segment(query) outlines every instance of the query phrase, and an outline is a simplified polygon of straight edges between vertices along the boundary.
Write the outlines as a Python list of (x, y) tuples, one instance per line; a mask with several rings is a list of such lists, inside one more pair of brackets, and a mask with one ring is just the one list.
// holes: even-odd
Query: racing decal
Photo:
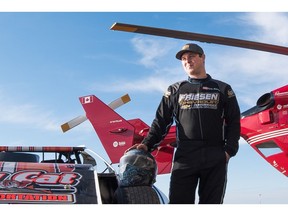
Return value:
[(26, 151), (31, 152), (71, 152), (75, 150), (83, 150), (86, 148), (82, 147), (71, 147), (47, 146), (44, 147), (40, 146), (39, 147), (33, 146), (0, 146), (0, 152), (4, 151), (5, 152), (28, 152)]
[(216, 91), (220, 92), (220, 89), (218, 88), (213, 88), (205, 86), (203, 86), (202, 89), (205, 90), (212, 91)]
[[(59, 166), (59, 164), (47, 164), (40, 166), (42, 164), (7, 162), (1, 162), (0, 179), (0, 201), (10, 203), (76, 203), (76, 198), (77, 186), (82, 178), (81, 174), (74, 171), (74, 165), (68, 165)], [(42, 169), (37, 169), (37, 167), (42, 167)]]
[(231, 89), (229, 89), (227, 93), (228, 98), (236, 97), (235, 96), (235, 94), (233, 90)]
[(36, 194), (15, 193), (0, 193), (0, 200), (3, 201), (16, 201), (19, 203), (37, 203), (41, 202), (50, 203), (60, 203), (58, 202), (67, 203), (74, 203), (72, 195), (68, 195), (54, 194), (50, 195), (44, 194), (40, 194), (34, 193)]
[[(16, 171), (25, 170), (33, 168), (34, 169), (38, 169), (42, 170), (43, 169), (47, 171), (48, 172), (71, 172), (75, 169), (75, 165), (71, 164), (67, 164), (53, 163), (17, 163), (16, 170)], [(5, 163), (7, 163), (6, 161)], [(3, 167), (5, 167), (4, 165)]]
[(196, 109), (200, 108), (213, 109), (217, 109), (217, 106), (219, 102), (220, 96), (220, 94), (218, 93), (190, 93), (188, 94), (181, 94), (180, 93), (178, 102), (180, 106), (180, 109)]

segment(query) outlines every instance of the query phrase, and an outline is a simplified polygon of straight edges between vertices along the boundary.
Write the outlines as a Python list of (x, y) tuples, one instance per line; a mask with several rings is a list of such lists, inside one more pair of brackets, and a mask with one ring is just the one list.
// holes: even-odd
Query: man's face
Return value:
[(205, 56), (204, 54), (200, 57), (198, 53), (187, 52), (183, 54), (181, 58), (182, 65), (184, 69), (188, 76), (198, 78), (196, 77), (201, 77), (201, 76), (206, 74), (204, 64)]

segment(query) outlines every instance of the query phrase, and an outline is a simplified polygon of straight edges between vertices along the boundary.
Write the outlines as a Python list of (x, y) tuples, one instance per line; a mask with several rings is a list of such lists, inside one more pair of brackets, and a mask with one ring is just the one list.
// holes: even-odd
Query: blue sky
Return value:
[[(139, 117), (149, 124), (152, 122), (155, 112), (163, 93), (168, 85), (176, 81), (186, 79), (186, 75), (180, 63), (175, 57), (175, 53), (188, 41), (114, 31), (109, 30), (113, 22), (119, 22), (224, 36), (288, 46), (288, 13), (279, 13), (199, 12), (45, 12), (0, 12), (0, 113), (0, 145), (61, 145), (70, 146), (85, 145), (106, 157), (97, 137), (88, 121), (68, 132), (63, 134), (59, 126), (75, 117), (84, 113), (78, 98), (92, 93), (107, 103), (129, 92), (132, 101), (117, 110), (119, 114), (128, 119)], [(255, 105), (256, 101), (262, 94), (287, 84), (287, 56), (199, 42), (206, 53), (206, 69), (211, 76), (230, 83), (237, 95), (241, 110), (244, 111)], [(275, 204), (288, 203), (288, 179), (267, 163), (242, 139), (239, 152), (230, 162), (225, 204)], [(169, 175), (158, 177), (156, 184), (167, 194), (169, 185)]]

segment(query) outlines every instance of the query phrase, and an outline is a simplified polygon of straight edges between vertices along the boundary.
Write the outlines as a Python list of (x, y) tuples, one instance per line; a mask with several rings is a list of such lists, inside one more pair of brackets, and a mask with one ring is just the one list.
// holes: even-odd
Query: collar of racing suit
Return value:
[(208, 73), (206, 78), (204, 78), (200, 79), (188, 77), (188, 81), (193, 84), (200, 84), (205, 82), (211, 79), (211, 77)]

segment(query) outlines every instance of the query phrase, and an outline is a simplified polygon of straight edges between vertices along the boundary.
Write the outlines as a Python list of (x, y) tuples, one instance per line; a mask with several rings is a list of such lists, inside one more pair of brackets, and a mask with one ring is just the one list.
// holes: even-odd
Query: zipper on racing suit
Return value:
[(198, 101), (198, 106), (197, 110), (198, 108), (199, 123), (201, 135), (202, 141), (204, 138), (202, 123), (200, 104), (200, 92), (202, 89), (202, 83), (199, 83), (199, 86), (197, 90), (198, 96), (199, 94)]

